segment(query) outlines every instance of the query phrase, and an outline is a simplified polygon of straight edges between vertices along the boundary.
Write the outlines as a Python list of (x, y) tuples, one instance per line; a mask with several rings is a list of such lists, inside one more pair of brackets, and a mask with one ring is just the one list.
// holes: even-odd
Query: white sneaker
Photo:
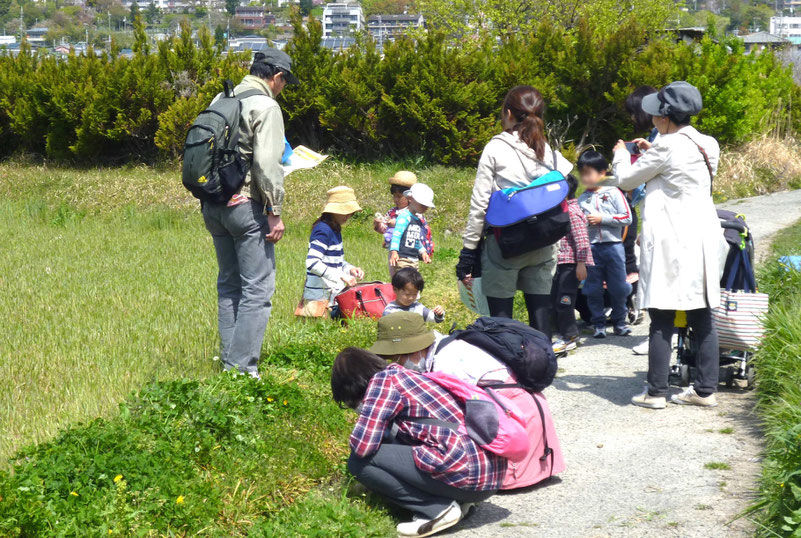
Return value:
[(648, 355), (649, 351), (649, 341), (646, 339), (645, 341), (633, 347), (632, 350), (635, 355)]
[(643, 393), (635, 396), (631, 399), (632, 404), (634, 405), (651, 409), (666, 409), (666, 398), (659, 396), (651, 396), (646, 388)]
[(462, 511), (458, 503), (455, 501), (435, 518), (430, 520), (423, 519), (419, 519), (409, 522), (401, 523), (397, 525), (397, 531), (399, 536), (404, 537), (412, 537), (419, 538), (432, 535), (455, 525), (462, 519)]
[(706, 397), (699, 396), (695, 391), (693, 385), (691, 385), (680, 394), (675, 394), (671, 397), (671, 401), (676, 404), (685, 405), (694, 405), (704, 407), (715, 407), (718, 405), (715, 394), (711, 394)]

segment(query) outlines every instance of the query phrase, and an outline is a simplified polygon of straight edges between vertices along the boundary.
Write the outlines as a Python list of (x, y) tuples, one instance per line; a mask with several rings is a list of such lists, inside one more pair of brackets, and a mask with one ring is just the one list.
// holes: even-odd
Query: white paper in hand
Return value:
[(314, 168), (328, 158), (328, 156), (315, 152), (304, 146), (296, 146), (293, 150), (292, 154), (283, 166), (285, 176), (296, 170)]
[(481, 316), (489, 316), (490, 314), (487, 299), (482, 290), (482, 278), (472, 278), (472, 285), (469, 289), (460, 281), (457, 282), (461, 300), (467, 308)]

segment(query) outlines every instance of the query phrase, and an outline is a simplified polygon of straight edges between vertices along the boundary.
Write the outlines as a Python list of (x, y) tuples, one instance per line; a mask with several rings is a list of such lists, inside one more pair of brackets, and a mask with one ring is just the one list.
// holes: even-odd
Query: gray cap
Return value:
[(684, 81), (677, 81), (671, 83), (664, 87), (657, 93), (645, 96), (642, 100), (642, 108), (644, 112), (653, 116), (666, 116), (670, 115), (685, 116), (692, 116), (698, 114), (702, 108), (702, 98), (698, 89), (692, 85)]
[(284, 52), (274, 48), (268, 48), (260, 52), (265, 56), (259, 60), (259, 61), (279, 68), (284, 74), (284, 78), (288, 84), (300, 84), (298, 78), (291, 72), (292, 66), (292, 60), (290, 56)]

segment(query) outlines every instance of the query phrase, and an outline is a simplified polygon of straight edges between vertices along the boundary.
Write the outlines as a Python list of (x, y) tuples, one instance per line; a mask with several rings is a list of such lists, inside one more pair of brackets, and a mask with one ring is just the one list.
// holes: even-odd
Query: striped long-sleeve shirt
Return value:
[(444, 316), (437, 316), (434, 311), (426, 307), (421, 302), (417, 301), (406, 307), (402, 306), (398, 302), (394, 301), (385, 307), (381, 317), (397, 312), (410, 312), (420, 314), (426, 322), (433, 322), (440, 323), (444, 321)]
[(318, 222), (312, 229), (306, 263), (306, 280), (303, 297), (307, 300), (330, 300), (346, 286), (341, 277), (347, 277), (352, 266), (344, 260), (344, 251), (341, 233), (333, 230), (330, 225), (324, 222)]

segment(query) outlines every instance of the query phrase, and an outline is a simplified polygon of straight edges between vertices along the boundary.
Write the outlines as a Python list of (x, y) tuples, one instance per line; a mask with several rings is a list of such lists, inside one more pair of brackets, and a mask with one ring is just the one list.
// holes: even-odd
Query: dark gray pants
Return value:
[(226, 370), (235, 368), (244, 373), (256, 372), (265, 332), (272, 306), (271, 300), (275, 289), (275, 264), (274, 245), (264, 239), (270, 229), (261, 204), (251, 201), (232, 207), (204, 204), (203, 213), (205, 224), (212, 236), (216, 252), (219, 270), (217, 282), (218, 298), (218, 324), (221, 343), (221, 360)]
[(419, 470), (414, 463), (411, 446), (398, 444), (383, 444), (375, 454), (366, 458), (358, 458), (352, 453), (348, 461), (348, 469), (355, 478), (369, 489), (385, 497), (389, 502), (411, 511), (426, 519), (433, 519), (446, 509), (454, 500), (460, 503), (484, 501), (493, 495), (496, 491), (472, 491), (455, 488), (444, 483)]
[[(719, 378), (719, 345), (717, 332), (712, 320), (711, 309), (705, 308), (686, 311), (688, 327), (692, 329), (697, 352), (696, 359), (697, 372), (694, 387), (696, 392), (707, 394), (716, 392)], [(649, 387), (648, 391), (651, 396), (664, 396), (668, 394), (670, 362), (672, 351), (671, 339), (674, 331), (675, 310), (667, 310), (649, 309), (649, 315), (651, 320), (649, 342), (649, 369), (647, 378)]]

